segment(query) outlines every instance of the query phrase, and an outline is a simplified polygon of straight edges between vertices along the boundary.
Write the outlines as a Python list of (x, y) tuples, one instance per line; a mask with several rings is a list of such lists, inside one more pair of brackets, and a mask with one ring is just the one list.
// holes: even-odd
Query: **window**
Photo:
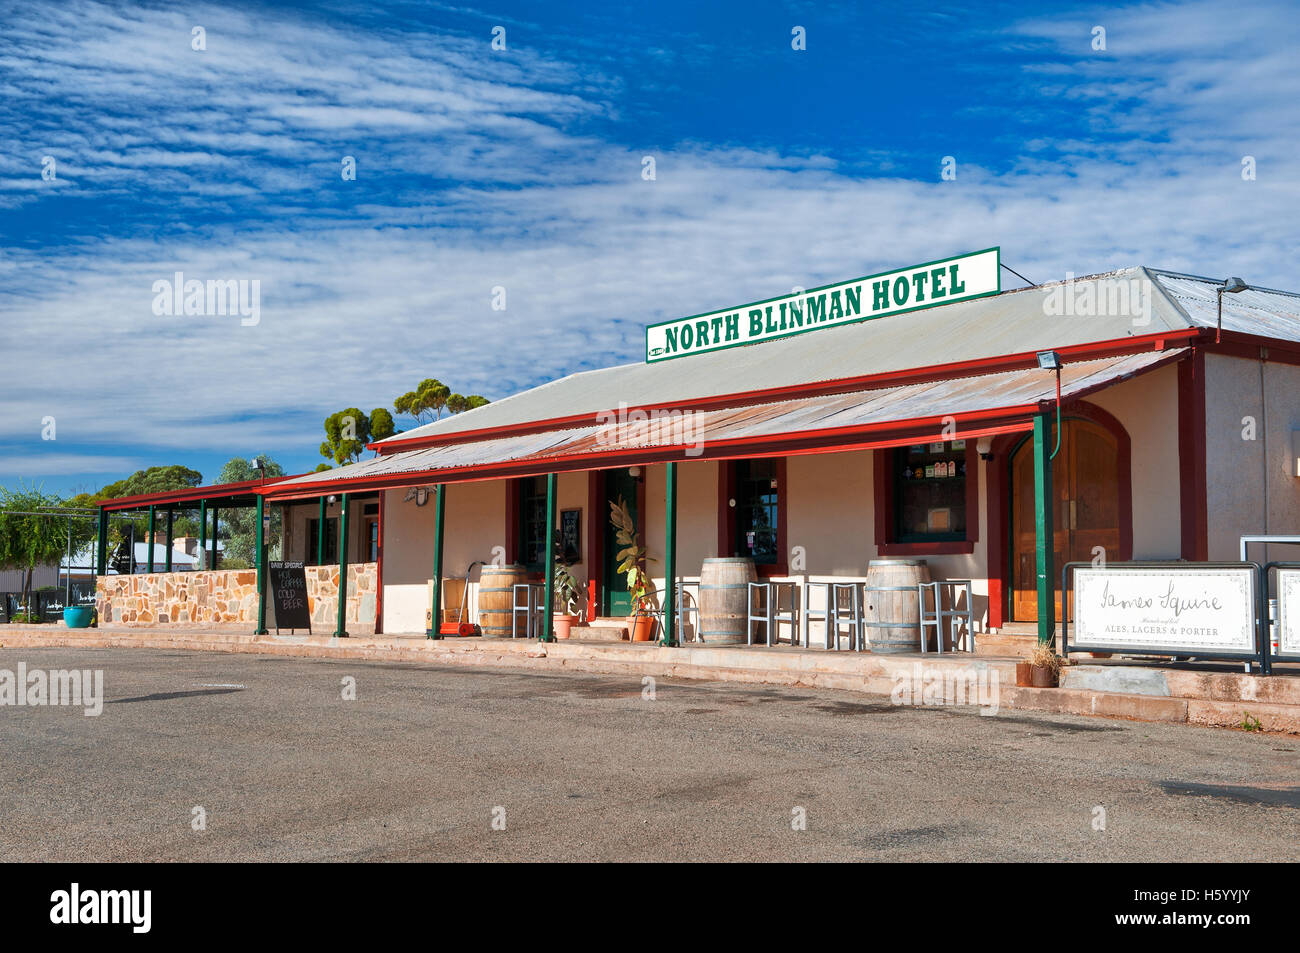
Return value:
[(894, 540), (901, 542), (934, 542), (964, 540), (966, 529), (966, 471), (965, 440), (922, 444), (895, 449), (893, 454), (894, 482)]
[(548, 535), (546, 525), (546, 477), (540, 476), (518, 480), (518, 547), (515, 555), (516, 561), (532, 571), (542, 571), (544, 567)]
[(378, 561), (379, 543), (379, 523), (377, 518), (368, 518), (366, 522), (367, 527), (368, 555), (367, 561), (374, 562)]
[[(338, 531), (337, 518), (327, 518), (324, 557), (324, 564), (338, 563)], [(319, 519), (308, 519), (308, 536), (307, 551), (304, 557), (304, 563), (308, 565), (317, 565)]]
[(970, 553), (978, 536), (977, 475), (978, 456), (974, 449), (974, 441), (957, 440), (922, 443), (875, 451), (875, 516), (877, 548), (881, 555), (906, 555)]
[(745, 460), (735, 462), (733, 473), (733, 527), (731, 551), (734, 555), (751, 557), (757, 566), (776, 567), (781, 561), (780, 530), (781, 460)]

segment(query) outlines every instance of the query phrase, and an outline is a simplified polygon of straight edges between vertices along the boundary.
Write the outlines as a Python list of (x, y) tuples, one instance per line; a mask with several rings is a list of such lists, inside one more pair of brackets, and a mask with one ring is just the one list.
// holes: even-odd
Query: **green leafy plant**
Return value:
[(1261, 721), (1246, 712), (1243, 712), (1243, 720), (1239, 726), (1240, 729), (1247, 732), (1258, 732), (1263, 730)]
[(643, 609), (656, 607), (657, 589), (645, 568), (647, 564), (656, 561), (649, 558), (640, 538), (635, 522), (624, 499), (620, 496), (616, 501), (610, 501), (610, 521), (616, 532), (616, 540), (621, 549), (615, 554), (618, 561), (617, 571), (624, 574), (627, 578), (630, 596), (634, 607)]
[(580, 607), (583, 593), (582, 588), (569, 566), (557, 560), (554, 572), (554, 591), (558, 605), (563, 607), (563, 615), (580, 615)]

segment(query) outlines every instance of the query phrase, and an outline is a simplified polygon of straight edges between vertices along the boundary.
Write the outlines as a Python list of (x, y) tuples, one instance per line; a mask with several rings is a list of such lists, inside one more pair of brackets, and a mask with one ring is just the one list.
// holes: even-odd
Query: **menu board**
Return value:
[(294, 562), (283, 562), (271, 561), (269, 565), (269, 579), (273, 603), (276, 629), (305, 629), (310, 633), (310, 611), (308, 602), (304, 563), (300, 561)]

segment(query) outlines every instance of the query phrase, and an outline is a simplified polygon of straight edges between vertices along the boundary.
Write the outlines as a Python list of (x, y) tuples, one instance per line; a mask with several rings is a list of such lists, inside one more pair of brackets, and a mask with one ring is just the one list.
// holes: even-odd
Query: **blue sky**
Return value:
[[(323, 417), (345, 406), (382, 407), (427, 375), (494, 399), (579, 369), (640, 360), (644, 324), (998, 244), (1006, 263), (1038, 282), (1139, 263), (1296, 289), (1300, 75), (1293, 66), (1300, 30), (1290, 4), (651, 4), (443, 6), (435, 3), (105, 4), (4, 5), (0, 36), (0, 483), (32, 482), (60, 492), (94, 488), (146, 465), (184, 463), (213, 478), (226, 458), (268, 452), (293, 472), (315, 467)], [(260, 318), (154, 315), (154, 282), (180, 271), (188, 278), (260, 281)], [(943, 156), (956, 158), (957, 179), (940, 181)], [(1240, 159), (1255, 156), (1257, 179), (1243, 182)], [(807, 50), (791, 49), (793, 27), (806, 28)], [(356, 158), (354, 182), (339, 175), (343, 156)], [(496, 286), (507, 289), (506, 311), (490, 307)], [(656, 179), (641, 178), (643, 156), (655, 157)], [(506, 50), (490, 48), (495, 26), (505, 27)], [(1094, 26), (1106, 29), (1106, 50), (1092, 50)], [(55, 418), (56, 440), (42, 440), (43, 418)], [(207, 49), (192, 49), (193, 27), (202, 26)]]

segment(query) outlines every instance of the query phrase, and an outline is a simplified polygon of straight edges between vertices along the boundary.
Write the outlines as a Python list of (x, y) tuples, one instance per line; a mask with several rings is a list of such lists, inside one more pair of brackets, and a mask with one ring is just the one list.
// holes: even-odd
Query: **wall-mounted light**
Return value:
[(331, 506), (337, 502), (337, 496), (331, 495), (327, 497), (327, 501)]
[(1056, 376), (1056, 405), (1057, 427), (1056, 444), (1049, 458), (1053, 460), (1059, 451), (1061, 443), (1061, 373), (1062, 363), (1059, 355), (1055, 350), (1038, 351), (1036, 355), (1039, 368), (1054, 371)]
[(629, 476), (635, 479), (640, 477), (642, 474), (642, 468), (639, 466), (633, 466), (628, 468), (628, 472)]

